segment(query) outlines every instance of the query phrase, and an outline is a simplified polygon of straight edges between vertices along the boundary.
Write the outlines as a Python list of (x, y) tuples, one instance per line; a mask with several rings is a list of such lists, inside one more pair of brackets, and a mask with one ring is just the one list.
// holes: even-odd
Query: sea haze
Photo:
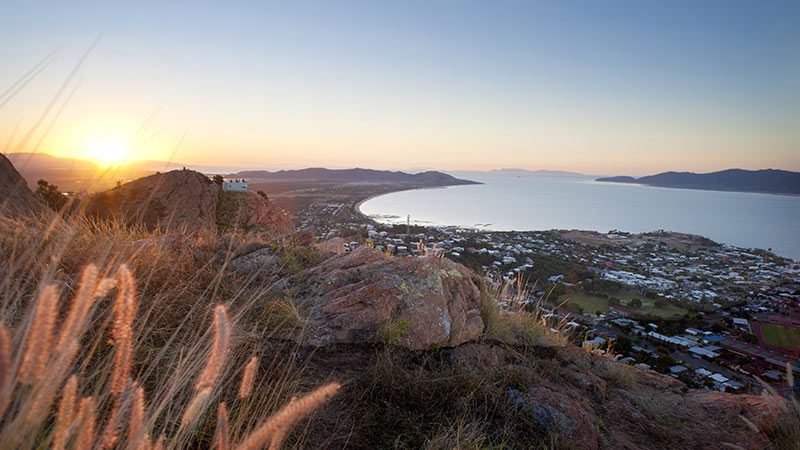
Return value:
[(519, 230), (579, 229), (601, 231), (618, 230), (632, 232), (646, 232), (660, 229), (702, 235), (718, 242), (748, 248), (772, 249), (778, 255), (800, 260), (800, 196), (680, 189), (597, 182), (591, 177), (532, 176), (457, 172), (456, 176), (481, 182), (485, 184), (398, 192), (370, 199), (361, 205), (361, 212), (383, 223), (405, 223), (407, 214), (411, 216), (412, 223), (423, 225), (449, 225), (494, 230)]

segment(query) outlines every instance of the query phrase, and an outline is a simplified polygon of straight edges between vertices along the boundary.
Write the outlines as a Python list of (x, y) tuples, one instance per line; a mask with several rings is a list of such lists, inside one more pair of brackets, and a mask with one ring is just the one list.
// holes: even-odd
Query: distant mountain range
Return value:
[(588, 175), (574, 172), (555, 170), (532, 170), (517, 168), (503, 168), (501, 169), (495, 169), (487, 171), (488, 173), (495, 174), (499, 174), (515, 176), (541, 176), (564, 177), (588, 177)]
[[(130, 180), (153, 174), (183, 167), (181, 164), (161, 161), (133, 161), (122, 166), (110, 169), (103, 169), (90, 160), (72, 158), (58, 157), (42, 153), (10, 153), (6, 156), (27, 180), (29, 186), (35, 186), (37, 179), (44, 179), (59, 186), (63, 190), (81, 190), (96, 191), (110, 188), (119, 180)], [(293, 181), (374, 182), (392, 182), (412, 184), (419, 187), (479, 184), (473, 181), (457, 178), (445, 173), (436, 171), (427, 171), (416, 173), (355, 168), (351, 169), (344, 169), (306, 168), (308, 169), (271, 171), (263, 170), (249, 170), (232, 173), (227, 177), (236, 178), (254, 178), (263, 181)], [(218, 173), (220, 169), (210, 169), (205, 172)], [(195, 170), (204, 171), (202, 166), (192, 166)]]
[(630, 183), (661, 187), (710, 190), (786, 194), (800, 194), (800, 172), (794, 172), (774, 169), (756, 170), (731, 169), (721, 171), (701, 174), (688, 172), (666, 172), (655, 175), (636, 178), (628, 176), (621, 176), (599, 178), (595, 181), (605, 182)]
[(166, 171), (183, 167), (178, 164), (151, 160), (142, 160), (127, 162), (120, 167), (106, 168), (101, 167), (91, 160), (85, 159), (54, 156), (42, 153), (7, 153), (7, 157), (25, 178), (29, 186), (35, 186), (38, 179), (44, 179), (51, 183), (58, 185), (60, 189), (67, 191), (76, 190), (96, 191), (110, 188), (120, 180), (126, 181), (139, 178), (160, 171)]
[(308, 169), (271, 171), (262, 170), (242, 171), (229, 175), (229, 177), (255, 179), (266, 181), (323, 181), (346, 182), (402, 182), (433, 186), (480, 184), (474, 181), (460, 179), (438, 171), (427, 171), (413, 174), (397, 171), (389, 171), (357, 168), (348, 169), (306, 168)]

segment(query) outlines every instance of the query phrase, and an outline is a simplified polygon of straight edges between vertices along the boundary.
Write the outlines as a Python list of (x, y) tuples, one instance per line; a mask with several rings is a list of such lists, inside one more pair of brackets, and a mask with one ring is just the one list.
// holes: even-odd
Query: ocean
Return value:
[(413, 224), (458, 226), (497, 231), (515, 231), (565, 229), (594, 230), (604, 232), (616, 230), (638, 233), (659, 230), (697, 234), (718, 242), (746, 248), (768, 249), (779, 255), (800, 261), (800, 196), (662, 188), (637, 185), (597, 182), (587, 177), (516, 175), (459, 172), (452, 175), (481, 182), (485, 184), (414, 190), (392, 193), (367, 200), (359, 207), (363, 213), (382, 223), (404, 223), (409, 215)]

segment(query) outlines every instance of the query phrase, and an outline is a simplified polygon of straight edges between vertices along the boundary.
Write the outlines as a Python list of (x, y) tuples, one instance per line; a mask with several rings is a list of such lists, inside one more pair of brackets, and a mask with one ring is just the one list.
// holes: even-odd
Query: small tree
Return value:
[(222, 186), (224, 179), (222, 176), (222, 175), (217, 174), (212, 177), (212, 181), (217, 184)]
[(642, 301), (638, 298), (634, 298), (629, 301), (627, 306), (635, 308), (641, 308), (642, 306)]
[(36, 194), (45, 201), (50, 208), (57, 211), (61, 209), (66, 202), (67, 198), (59, 191), (57, 186), (49, 183), (43, 179), (37, 180), (37, 187)]
[(632, 350), (632, 341), (628, 337), (624, 336), (619, 336), (614, 340), (613, 351), (619, 353), (624, 353), (629, 354)]

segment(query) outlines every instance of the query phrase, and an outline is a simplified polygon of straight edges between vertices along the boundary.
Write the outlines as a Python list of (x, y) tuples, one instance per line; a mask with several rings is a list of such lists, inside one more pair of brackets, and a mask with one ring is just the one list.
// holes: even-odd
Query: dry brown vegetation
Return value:
[(564, 320), (553, 323), (549, 322), (543, 315), (539, 307), (544, 299), (540, 299), (536, 303), (525, 304), (521, 301), (528, 298), (530, 290), (521, 277), (511, 282), (505, 283), (495, 288), (488, 287), (484, 297), (488, 300), (483, 303), (481, 313), (486, 327), (485, 334), (487, 338), (497, 340), (507, 344), (531, 347), (556, 347), (568, 345), (569, 340), (569, 333)]
[(761, 430), (751, 422), (742, 416), (742, 418), (747, 424), (757, 432), (765, 435), (773, 444), (775, 448), (779, 448), (791, 450), (800, 450), (800, 400), (797, 395), (798, 389), (794, 378), (794, 374), (791, 367), (787, 364), (786, 375), (788, 388), (791, 393), (788, 402), (778, 401), (782, 396), (767, 384), (762, 382), (764, 389), (762, 395), (779, 409), (779, 419), (772, 430)]
[[(290, 364), (272, 360), (268, 379), (258, 383), (259, 358), (251, 357), (243, 374), (235, 371), (254, 349), (247, 339), (248, 327), (254, 325), (249, 314), (260, 297), (257, 291), (247, 289), (248, 280), (230, 280), (221, 273), (236, 248), (255, 237), (232, 234), (226, 236), (165, 234), (78, 218), (70, 222), (25, 221), (0, 218), (0, 248), (2, 265), (0, 323), (0, 448), (133, 448), (137, 449), (207, 447), (213, 439), (222, 448), (278, 448), (297, 422), (329, 400), (341, 387), (333, 381), (290, 401), (290, 397), (301, 393), (286, 380), (293, 370)], [(255, 384), (259, 389), (257, 397), (248, 395)], [(240, 389), (233, 388), (244, 375)]]

